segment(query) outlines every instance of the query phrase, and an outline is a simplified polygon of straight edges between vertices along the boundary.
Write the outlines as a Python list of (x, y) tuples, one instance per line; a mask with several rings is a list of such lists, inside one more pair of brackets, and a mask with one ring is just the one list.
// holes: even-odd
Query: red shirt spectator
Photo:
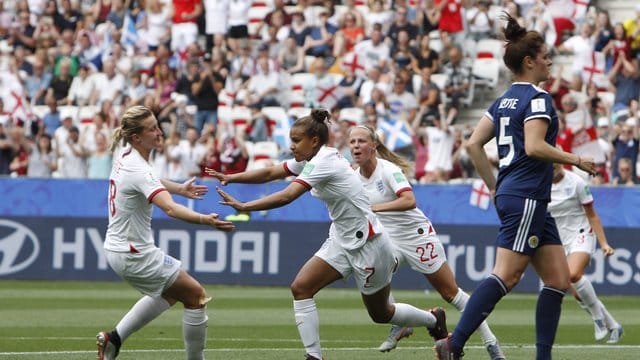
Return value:
[(191, 22), (193, 23), (197, 22), (197, 15), (194, 14), (200, 14), (200, 8), (202, 7), (201, 0), (173, 0), (173, 6), (174, 10), (173, 21), (174, 24)]
[(439, 24), (439, 30), (444, 32), (453, 33), (457, 33), (463, 31), (464, 28), (462, 14), (462, 0), (435, 0), (435, 5), (441, 8), (441, 16)]

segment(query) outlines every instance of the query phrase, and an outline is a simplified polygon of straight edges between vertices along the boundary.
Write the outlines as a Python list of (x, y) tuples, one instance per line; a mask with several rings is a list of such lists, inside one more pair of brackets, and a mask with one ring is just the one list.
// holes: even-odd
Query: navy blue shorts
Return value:
[(501, 195), (496, 198), (496, 207), (501, 223), (496, 242), (496, 246), (504, 248), (530, 256), (533, 256), (537, 248), (544, 245), (555, 244), (562, 245), (555, 221), (547, 211), (548, 202), (507, 195)]

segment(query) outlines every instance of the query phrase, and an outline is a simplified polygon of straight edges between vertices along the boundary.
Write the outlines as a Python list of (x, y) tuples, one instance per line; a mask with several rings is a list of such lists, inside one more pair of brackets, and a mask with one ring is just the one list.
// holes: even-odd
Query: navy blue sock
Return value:
[(563, 298), (565, 293), (564, 291), (548, 287), (543, 287), (538, 298), (536, 310), (536, 360), (550, 360), (552, 347), (554, 342), (560, 317)]
[(462, 314), (462, 316), (455, 328), (451, 340), (451, 346), (454, 352), (461, 352), (466, 342), (479, 325), (487, 318), (501, 298), (506, 295), (508, 291), (503, 281), (493, 274), (481, 282), (471, 295)]

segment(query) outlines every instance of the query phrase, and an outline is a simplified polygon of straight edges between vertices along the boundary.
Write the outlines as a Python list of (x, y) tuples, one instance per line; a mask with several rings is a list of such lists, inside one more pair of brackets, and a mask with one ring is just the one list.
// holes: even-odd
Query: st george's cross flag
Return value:
[(480, 179), (475, 179), (472, 184), (470, 197), (469, 202), (470, 205), (484, 210), (488, 210), (491, 199), (491, 194), (489, 190), (484, 181)]

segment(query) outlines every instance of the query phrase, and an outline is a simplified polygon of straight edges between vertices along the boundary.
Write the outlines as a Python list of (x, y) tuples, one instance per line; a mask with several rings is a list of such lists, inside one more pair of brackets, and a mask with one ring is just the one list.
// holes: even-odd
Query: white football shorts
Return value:
[(380, 233), (368, 239), (361, 248), (354, 250), (346, 250), (341, 247), (338, 242), (330, 238), (325, 241), (322, 247), (314, 254), (325, 261), (339, 272), (346, 280), (349, 276), (353, 275), (360, 292), (365, 295), (371, 295), (381, 290), (385, 287), (390, 284), (393, 273), (397, 265), (392, 246), (389, 239), (385, 233)]
[(396, 256), (400, 264), (408, 263), (413, 270), (423, 274), (432, 274), (438, 271), (447, 260), (445, 250), (437, 235), (433, 234), (429, 235), (417, 235), (412, 238), (404, 238), (400, 240), (392, 240), (392, 244), (395, 248)]
[(596, 243), (596, 238), (595, 233), (591, 232), (587, 233), (583, 232), (575, 235), (570, 239), (562, 239), (565, 253), (567, 256), (572, 253), (579, 252), (584, 252), (592, 255), (595, 253)]
[(174, 283), (181, 269), (181, 262), (178, 260), (166, 254), (155, 246), (154, 248), (137, 253), (123, 252), (116, 252), (105, 250), (106, 257), (109, 264), (116, 274), (126, 281), (133, 287), (142, 293), (152, 297), (159, 297), (168, 288)]

